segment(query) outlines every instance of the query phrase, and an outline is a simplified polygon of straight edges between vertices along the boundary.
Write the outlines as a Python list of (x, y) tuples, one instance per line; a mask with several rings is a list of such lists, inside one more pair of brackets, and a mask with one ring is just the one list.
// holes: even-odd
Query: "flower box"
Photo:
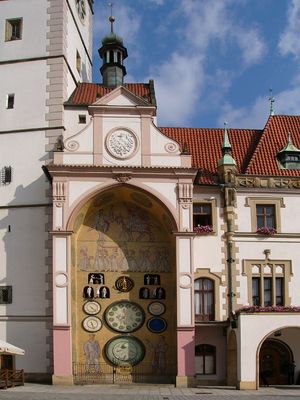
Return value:
[(246, 306), (237, 310), (236, 313), (237, 315), (243, 313), (249, 314), (254, 313), (268, 313), (272, 312), (279, 313), (289, 313), (294, 312), (299, 313), (300, 311), (300, 307), (298, 306)]
[(259, 234), (266, 235), (273, 235), (277, 233), (277, 232), (276, 228), (260, 227), (262, 228), (258, 228), (256, 232)]
[(211, 225), (199, 225), (195, 227), (194, 228), (194, 232), (198, 234), (202, 234), (209, 233), (213, 232), (213, 226)]

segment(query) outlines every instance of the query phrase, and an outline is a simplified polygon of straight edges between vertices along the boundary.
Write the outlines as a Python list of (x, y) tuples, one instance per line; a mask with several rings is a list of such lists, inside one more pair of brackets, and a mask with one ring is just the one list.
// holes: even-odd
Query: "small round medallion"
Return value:
[(166, 310), (166, 306), (162, 303), (157, 301), (153, 301), (155, 302), (150, 303), (148, 307), (148, 310), (151, 315), (158, 316), (162, 315), (165, 311)]
[(101, 308), (100, 304), (96, 301), (88, 301), (83, 305), (83, 309), (85, 313), (90, 315), (94, 315), (100, 312)]
[(94, 316), (89, 316), (85, 318), (82, 323), (84, 329), (89, 332), (96, 332), (100, 330), (102, 326), (102, 322), (101, 321), (98, 317)]
[(149, 319), (147, 323), (147, 326), (150, 331), (154, 333), (160, 333), (166, 330), (167, 326), (167, 323), (165, 319), (157, 317), (152, 317), (154, 318)]
[(133, 280), (128, 277), (124, 276), (122, 276), (118, 278), (115, 283), (115, 287), (121, 292), (129, 292), (134, 287), (134, 283)]
[(106, 142), (106, 146), (107, 150), (113, 158), (123, 159), (127, 159), (133, 156), (136, 152), (138, 143), (138, 139), (134, 133), (127, 129), (123, 128), (124, 129), (118, 129), (111, 132), (107, 135)]

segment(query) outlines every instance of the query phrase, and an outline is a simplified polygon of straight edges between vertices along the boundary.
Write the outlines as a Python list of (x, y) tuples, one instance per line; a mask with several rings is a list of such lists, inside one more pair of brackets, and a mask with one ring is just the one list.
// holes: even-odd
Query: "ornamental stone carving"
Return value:
[(249, 187), (254, 188), (252, 187), (263, 188), (291, 188), (300, 189), (300, 178), (286, 178), (264, 177), (258, 177), (238, 176), (236, 182), (236, 187)]
[(117, 182), (124, 183), (128, 182), (131, 178), (132, 177), (128, 174), (117, 174), (114, 178)]
[(179, 183), (181, 184), (178, 184), (178, 191), (179, 203), (190, 203), (192, 202), (193, 194), (193, 188), (192, 184), (183, 183)]
[(112, 131), (108, 134), (105, 142), (108, 153), (115, 158), (122, 159), (127, 159), (133, 157), (137, 150), (138, 140), (135, 134), (129, 130), (124, 128), (119, 128)]
[(53, 187), (53, 202), (55, 203), (57, 207), (61, 207), (63, 202), (65, 202), (66, 196), (66, 187), (65, 182), (54, 182)]

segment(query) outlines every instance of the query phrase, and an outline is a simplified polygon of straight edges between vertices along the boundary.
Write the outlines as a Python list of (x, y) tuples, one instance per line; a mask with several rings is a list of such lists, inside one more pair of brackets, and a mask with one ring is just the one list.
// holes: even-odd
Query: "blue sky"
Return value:
[[(116, 18), (114, 31), (123, 37), (129, 55), (125, 62), (127, 73), (124, 82), (146, 82), (154, 78), (156, 95), (158, 103), (158, 126), (205, 127), (222, 127), (225, 120), (229, 127), (246, 128), (263, 128), (269, 115), (269, 88), (272, 88), (275, 99), (275, 114), (300, 115), (300, 0), (114, 0), (113, 14)], [(97, 50), (101, 45), (101, 39), (111, 29), (107, 18), (110, 14), (109, 1), (95, 0), (94, 35), (94, 82), (101, 82), (99, 69), (100, 61)]]

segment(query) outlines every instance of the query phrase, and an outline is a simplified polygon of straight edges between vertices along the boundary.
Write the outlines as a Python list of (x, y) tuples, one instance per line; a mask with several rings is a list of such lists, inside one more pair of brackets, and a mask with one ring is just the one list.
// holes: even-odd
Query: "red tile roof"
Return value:
[[(78, 87), (74, 91), (67, 102), (64, 104), (69, 105), (78, 105), (85, 106), (90, 105), (100, 98), (112, 91), (115, 87), (108, 87), (101, 84), (87, 83), (79, 83)], [(156, 105), (155, 95), (152, 81), (149, 81), (149, 83), (126, 83), (122, 85), (136, 95), (147, 101), (152, 105)]]
[(286, 145), (288, 140), (288, 133), (292, 133), (292, 141), (295, 146), (300, 149), (300, 116), (289, 116), (278, 115), (274, 116), (271, 116), (267, 122), (260, 140), (255, 150), (251, 160), (245, 172), (248, 174), (265, 175), (297, 176), (300, 176), (300, 170), (288, 170), (280, 168), (276, 156)]
[[(202, 169), (202, 183), (212, 183), (217, 180), (217, 168), (218, 162), (222, 156), (221, 150), (223, 141), (224, 129), (196, 128), (176, 128), (160, 127), (159, 129), (165, 134), (179, 143), (183, 149), (186, 143), (189, 151), (192, 156), (192, 166), (196, 168)], [(237, 169), (239, 173), (244, 173), (247, 166), (256, 147), (262, 133), (260, 130), (228, 129), (228, 134), (232, 149), (232, 155), (237, 164)]]
[[(281, 168), (276, 157), (279, 151), (283, 149), (287, 143), (288, 139), (288, 132), (292, 133), (292, 140), (295, 146), (300, 149), (300, 116), (278, 116), (270, 116), (264, 129), (260, 130), (234, 129), (228, 129), (228, 134), (232, 149), (232, 156), (236, 161), (238, 173), (242, 174), (257, 175), (300, 176), (300, 170), (289, 170)], [(224, 129), (186, 128), (177, 128), (161, 127), (160, 130), (168, 136), (178, 142), (183, 149), (186, 143), (189, 151), (192, 156), (192, 166), (203, 170), (201, 183), (214, 183), (217, 179), (217, 168), (218, 162), (222, 156), (221, 151)]]
[[(292, 140), (295, 146), (300, 149), (300, 116), (285, 116), (278, 115), (274, 116), (270, 116), (264, 129), (262, 130), (240, 129), (228, 129), (228, 134), (232, 149), (232, 157), (236, 160), (238, 174), (261, 175), (294, 176), (300, 176), (300, 170), (291, 170), (281, 169), (276, 157), (278, 152), (284, 148), (288, 140), (288, 132), (292, 133)], [(166, 135), (179, 143), (182, 149), (187, 145), (189, 151), (192, 156), (192, 166), (202, 170), (202, 174), (201, 183), (212, 184), (218, 181), (217, 170), (218, 162), (222, 156), (221, 151), (223, 140), (224, 130), (212, 128), (183, 128), (161, 127), (159, 129)], [(86, 106), (91, 104), (100, 98), (114, 89), (101, 84), (85, 83), (80, 83), (66, 103), (66, 105), (75, 105)], [(123, 86), (136, 95), (147, 101), (152, 105), (156, 105), (154, 85), (151, 79), (148, 83), (127, 83)]]

